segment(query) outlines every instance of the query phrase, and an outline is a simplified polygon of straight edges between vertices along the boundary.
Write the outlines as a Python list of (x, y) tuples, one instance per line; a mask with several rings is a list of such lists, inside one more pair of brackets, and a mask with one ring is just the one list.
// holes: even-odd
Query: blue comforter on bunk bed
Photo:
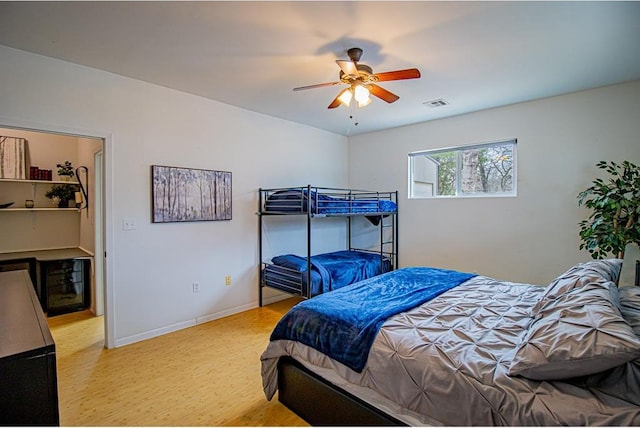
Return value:
[(380, 328), (387, 318), (417, 306), (468, 280), (477, 275), (458, 271), (421, 267), (398, 269), (304, 301), (292, 308), (276, 325), (270, 340), (291, 340), (298, 341), (323, 353), (356, 371), (361, 372), (368, 358), (370, 348)]
[[(351, 251), (345, 250), (315, 255), (311, 257), (312, 270), (311, 275), (311, 296), (332, 290), (390, 271), (392, 267), (390, 260), (377, 254), (359, 251)], [(271, 258), (272, 264), (294, 270), (302, 274), (302, 282), (306, 287), (307, 279), (307, 258), (291, 254), (287, 254)]]
[(397, 204), (391, 200), (371, 198), (363, 199), (354, 199), (346, 197), (339, 197), (326, 195), (315, 191), (310, 192), (310, 199), (307, 195), (309, 192), (305, 189), (297, 188), (274, 192), (265, 202), (265, 211), (290, 212), (307, 212), (309, 199), (311, 202), (311, 212), (315, 214), (345, 214), (368, 213), (392, 213), (397, 211)]

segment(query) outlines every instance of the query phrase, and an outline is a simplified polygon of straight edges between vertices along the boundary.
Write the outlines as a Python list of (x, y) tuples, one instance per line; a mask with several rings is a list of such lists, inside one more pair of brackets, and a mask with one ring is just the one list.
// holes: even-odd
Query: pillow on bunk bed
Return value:
[(640, 339), (632, 329), (619, 310), (617, 298), (618, 291), (614, 282), (608, 281), (603, 283), (593, 282), (572, 290), (555, 299), (547, 300), (531, 323), (516, 351), (508, 371), (509, 376), (518, 375), (535, 380), (548, 380), (565, 379), (598, 373), (625, 363), (640, 357)]
[(302, 212), (307, 210), (307, 191), (299, 188), (288, 189), (277, 191), (267, 197), (265, 201), (265, 210), (268, 211)]
[(293, 254), (287, 254), (274, 257), (271, 260), (273, 264), (297, 271), (298, 272), (303, 272), (307, 270), (307, 259)]

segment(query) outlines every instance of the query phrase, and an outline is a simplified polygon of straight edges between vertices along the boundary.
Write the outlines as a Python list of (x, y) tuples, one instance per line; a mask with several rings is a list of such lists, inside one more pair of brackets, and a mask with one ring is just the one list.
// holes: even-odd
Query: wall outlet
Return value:
[(225, 286), (231, 286), (232, 282), (231, 281), (231, 276), (227, 275), (226, 277), (225, 275)]
[(137, 229), (136, 220), (135, 218), (124, 218), (122, 221), (122, 229), (125, 230), (133, 230)]
[(193, 282), (192, 285), (192, 289), (193, 293), (199, 293), (200, 291), (200, 284), (197, 282)]

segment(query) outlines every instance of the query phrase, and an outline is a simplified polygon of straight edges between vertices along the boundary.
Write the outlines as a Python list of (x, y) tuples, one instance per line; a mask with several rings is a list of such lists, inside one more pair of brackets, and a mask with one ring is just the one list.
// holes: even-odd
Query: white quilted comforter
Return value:
[(600, 374), (562, 381), (536, 381), (517, 376), (508, 376), (507, 371), (517, 346), (531, 321), (531, 309), (545, 289), (539, 286), (511, 283), (478, 276), (416, 308), (389, 318), (377, 336), (362, 374), (357, 373), (311, 348), (296, 342), (283, 340), (271, 342), (261, 357), (263, 384), (266, 397), (271, 400), (277, 389), (277, 359), (284, 355), (290, 355), (324, 377), (410, 424), (431, 425), (640, 425), (640, 362), (635, 360)]

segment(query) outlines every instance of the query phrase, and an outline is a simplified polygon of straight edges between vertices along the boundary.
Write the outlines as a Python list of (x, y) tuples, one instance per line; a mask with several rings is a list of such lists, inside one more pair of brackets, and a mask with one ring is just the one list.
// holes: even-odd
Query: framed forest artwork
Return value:
[(232, 181), (231, 172), (152, 165), (151, 169), (152, 177), (152, 223), (229, 220), (232, 218)]

